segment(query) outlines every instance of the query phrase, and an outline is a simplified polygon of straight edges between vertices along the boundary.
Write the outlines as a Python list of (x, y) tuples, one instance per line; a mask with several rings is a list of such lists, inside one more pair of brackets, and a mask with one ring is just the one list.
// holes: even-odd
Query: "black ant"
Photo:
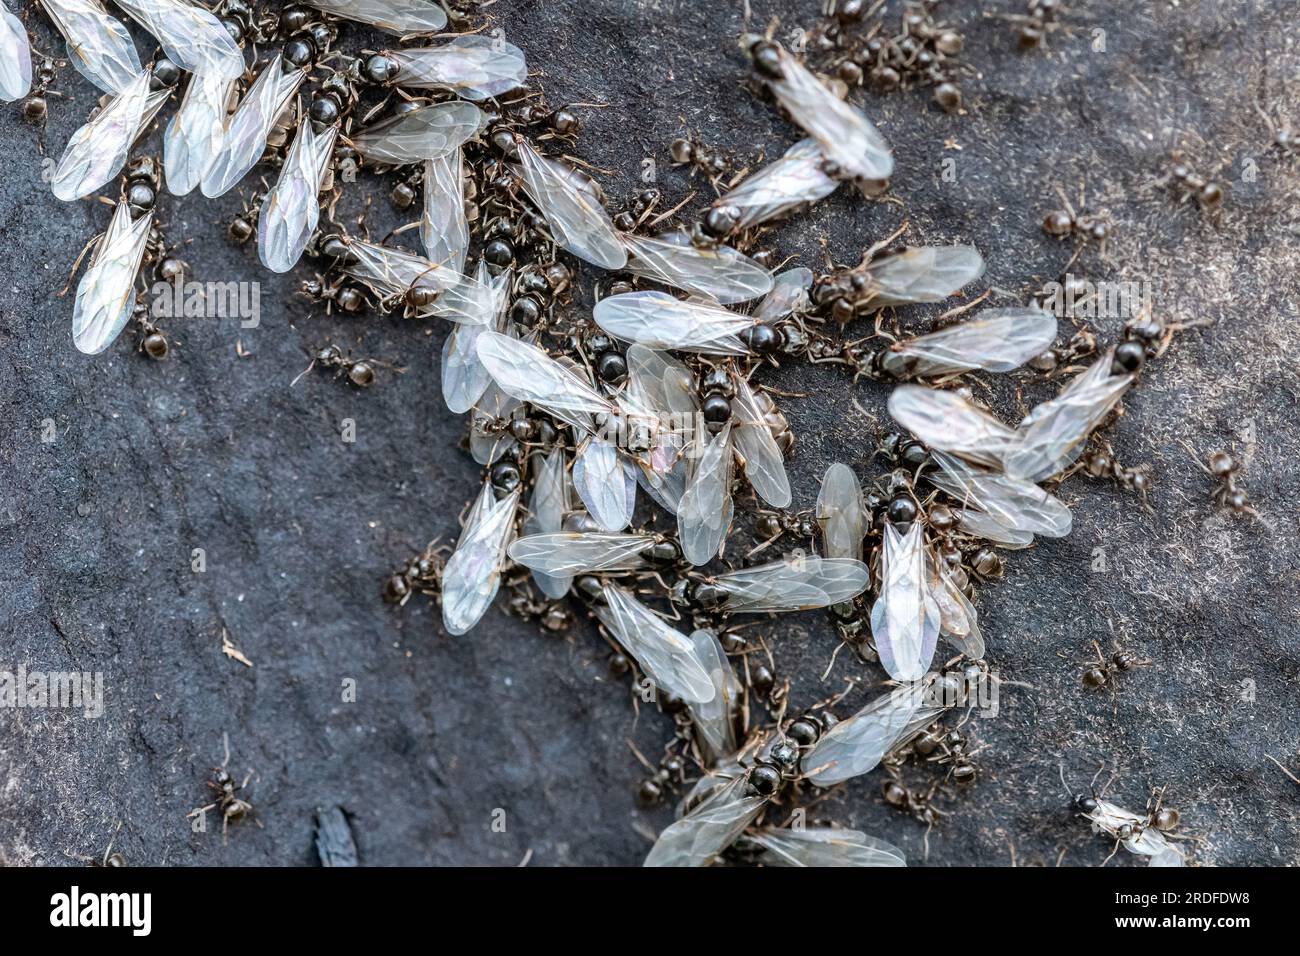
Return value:
[(1197, 173), (1185, 159), (1184, 153), (1176, 150), (1172, 155), (1173, 164), (1170, 169), (1170, 176), (1185, 198), (1194, 197), (1202, 209), (1213, 212), (1221, 207), (1226, 194), (1222, 185)]
[(1085, 688), (1096, 689), (1114, 683), (1115, 676), (1121, 672), (1128, 672), (1140, 667), (1150, 666), (1154, 662), (1149, 659), (1140, 659), (1117, 645), (1109, 660), (1104, 656), (1098, 643), (1094, 639), (1092, 643), (1097, 657), (1088, 662), (1090, 666), (1082, 672), (1081, 681)]
[(226, 769), (230, 759), (229, 737), (223, 734), (224, 754), (222, 765), (213, 769), (213, 776), (206, 785), (218, 795), (213, 802), (190, 812), (189, 817), (201, 816), (210, 810), (216, 809), (221, 813), (223, 846), (227, 841), (228, 829), (230, 822), (237, 822), (249, 816), (254, 811), (251, 802), (238, 795), (245, 791), (253, 775), (251, 770), (241, 784), (236, 784)]

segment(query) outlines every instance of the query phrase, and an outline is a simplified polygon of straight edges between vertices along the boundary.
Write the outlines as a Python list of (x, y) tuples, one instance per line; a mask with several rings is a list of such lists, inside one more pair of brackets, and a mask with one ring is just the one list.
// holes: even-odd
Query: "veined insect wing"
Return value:
[(999, 421), (953, 392), (905, 384), (895, 387), (888, 400), (888, 408), (892, 418), (919, 440), (930, 447), (991, 467), (1000, 467), (1004, 456), (1017, 434)]
[(654, 238), (625, 234), (619, 237), (628, 252), (627, 271), (677, 289), (705, 297), (723, 305), (746, 301), (765, 295), (772, 289), (772, 275), (755, 262), (729, 246), (722, 245), (706, 249), (697, 248), (686, 233), (677, 232)]
[(813, 555), (797, 555), (749, 568), (718, 575), (713, 582), (728, 595), (725, 606), (728, 611), (749, 613), (792, 611), (826, 607), (850, 600), (867, 589), (871, 574), (864, 563), (848, 558), (823, 558)]
[(907, 864), (903, 851), (884, 841), (856, 831), (828, 827), (778, 828), (765, 827), (748, 833), (745, 837), (762, 849), (758, 862), (766, 866), (801, 867), (903, 867)]
[(892, 524), (885, 524), (878, 597), (872, 608), (870, 620), (872, 634), (882, 665), (892, 678), (901, 681), (919, 681), (926, 673), (933, 659), (940, 625), (939, 609), (928, 587), (924, 535), (921, 522), (913, 522), (906, 533), (900, 535)]
[(348, 142), (366, 159), (382, 164), (400, 165), (438, 159), (454, 152), (478, 133), (485, 121), (484, 113), (475, 105), (460, 100), (415, 107), (366, 128), (348, 137)]
[(87, 354), (98, 354), (109, 347), (130, 319), (135, 301), (135, 283), (147, 244), (152, 218), (152, 212), (132, 222), (128, 204), (122, 202), (116, 207), (113, 218), (78, 286), (73, 311), (73, 340), (78, 350)]
[(477, 348), (477, 338), (487, 328), (509, 335), (509, 324), (504, 318), (512, 272), (508, 268), (498, 277), (491, 277), (485, 261), (480, 261), (474, 282), (467, 284), (466, 294), (460, 297), (468, 319), (481, 320), (460, 322), (454, 325), (444, 341), (441, 356), (441, 384), (443, 396), (449, 410), (459, 414), (470, 410), (481, 398), (493, 379), (479, 358)]
[(11, 102), (25, 97), (31, 89), (33, 75), (30, 45), (25, 28), (20, 19), (7, 9), (4, 3), (0, 1), (0, 100)]
[(705, 565), (718, 555), (733, 517), (734, 507), (731, 495), (732, 461), (731, 426), (729, 422), (712, 440), (703, 430), (697, 431), (693, 440), (699, 446), (693, 457), (687, 460), (691, 463), (690, 475), (677, 508), (679, 539), (684, 557), (695, 566)]
[(238, 79), (245, 70), (244, 54), (217, 17), (204, 7), (184, 0), (121, 0), (115, 3), (156, 38), (168, 58), (183, 70), (196, 74), (217, 73), (229, 79)]
[(311, 119), (304, 115), (276, 183), (263, 202), (258, 219), (258, 253), (264, 266), (276, 273), (287, 273), (297, 263), (316, 228), (319, 218), (319, 193), (332, 156), (337, 132), (337, 127), (326, 127), (322, 133), (316, 133)]
[(872, 282), (871, 306), (878, 309), (910, 303), (928, 303), (942, 301), (982, 276), (985, 268), (983, 258), (972, 245), (956, 245), (943, 247), (914, 247), (897, 254), (884, 257), (870, 263), (867, 268)]
[(385, 31), (403, 36), (441, 31), (447, 24), (446, 12), (432, 0), (304, 0), (307, 4), (332, 15), (370, 25)]
[(733, 435), (734, 449), (739, 457), (747, 479), (757, 494), (775, 508), (785, 508), (792, 502), (792, 495), (781, 449), (772, 433), (764, 412), (744, 377), (737, 376), (733, 417), (735, 424)]
[(794, 145), (780, 158), (747, 178), (713, 204), (714, 208), (729, 208), (737, 213), (735, 229), (748, 228), (780, 217), (806, 203), (815, 202), (829, 195), (838, 187), (839, 183), (824, 172), (825, 158), (815, 140), (805, 139)]
[(621, 531), (630, 524), (635, 507), (636, 475), (629, 467), (617, 445), (606, 436), (598, 433), (589, 435), (579, 443), (573, 463), (572, 476), (575, 489), (592, 517), (601, 528), (610, 532)]
[(226, 123), (218, 157), (204, 173), (201, 183), (201, 191), (207, 198), (217, 198), (235, 187), (257, 163), (265, 151), (269, 133), (282, 113), (291, 107), (291, 102), (306, 73), (300, 69), (283, 71), (281, 55), (277, 54), (264, 68)]
[(975, 319), (896, 344), (884, 353), (881, 365), (896, 378), (940, 376), (976, 369), (994, 372), (1009, 372), (1047, 350), (1057, 335), (1056, 317), (1038, 308), (1010, 308), (984, 311)]
[(496, 502), (490, 483), (486, 484), (474, 506), (455, 550), (444, 566), (442, 576), (441, 599), (444, 625), (452, 635), (464, 634), (479, 621), (495, 597), (500, 585), (500, 574), (505, 558), (506, 549), (514, 531), (515, 516), (520, 494), (518, 489)]
[(191, 77), (178, 109), (169, 121), (164, 138), (164, 178), (168, 190), (175, 196), (186, 195), (200, 184), (204, 175), (219, 156), (224, 138), (227, 113), (236, 81), (210, 73)]
[(92, 119), (76, 131), (70, 139), (51, 179), (51, 188), (56, 197), (64, 201), (72, 201), (89, 195), (114, 178), (125, 165), (131, 146), (144, 126), (161, 107), (170, 94), (170, 89), (150, 93), (151, 70), (145, 69)]
[(607, 270), (621, 269), (627, 264), (628, 255), (608, 213), (602, 204), (599, 189), (589, 177), (558, 162), (539, 155), (523, 137), (516, 137), (517, 168), (524, 190), (547, 222), (556, 244), (582, 259)]
[(600, 620), (641, 667), (659, 689), (674, 694), (689, 703), (706, 703), (715, 697), (715, 689), (711, 677), (694, 644), (620, 586), (606, 583), (602, 591), (603, 603), (595, 605), (594, 610)]
[(809, 291), (813, 283), (814, 277), (812, 271), (805, 267), (796, 267), (781, 273), (774, 277), (772, 290), (763, 298), (753, 312), (754, 321), (765, 323), (771, 323), (806, 310), (810, 304)]
[(749, 792), (747, 774), (732, 779), (707, 799), (662, 832), (642, 865), (649, 867), (701, 867), (710, 865), (714, 858), (734, 842), (765, 806), (770, 798)]
[(822, 531), (823, 549), (826, 557), (862, 559), (864, 538), (869, 517), (860, 483), (851, 468), (841, 463), (834, 463), (828, 467), (823, 479), (816, 507), (817, 519)]
[(744, 356), (749, 351), (736, 334), (756, 324), (752, 318), (706, 302), (678, 299), (664, 292), (639, 291), (609, 296), (598, 301), (593, 310), (593, 318), (603, 330), (614, 337), (655, 349), (699, 352), (704, 354)]
[(421, 242), (427, 256), (431, 261), (444, 263), (447, 267), (459, 272), (463, 270), (470, 239), (465, 209), (463, 152), (457, 147), (438, 158), (428, 160), (424, 165), (422, 217), (420, 227)]
[[(530, 535), (555, 533), (562, 530), (564, 517), (572, 510), (572, 496), (565, 451), (559, 446), (545, 454), (534, 452), (534, 461), (540, 459), (524, 525), (525, 532)], [(562, 598), (568, 593), (572, 580), (569, 576), (549, 574), (543, 571), (533, 570), (532, 575), (542, 592), (552, 599)]]
[(525, 55), (519, 48), (505, 41), (500, 35), (490, 36), (473, 34), (459, 36), (437, 47), (400, 49), (385, 51), (385, 55), (398, 64), (396, 83), (402, 87), (448, 89), (467, 99), (480, 100), (497, 96), (524, 85), (528, 76)]
[[(117, 19), (106, 12), (99, 0), (42, 0), (42, 5), (67, 43), (67, 59), (81, 75), (106, 93), (117, 93), (130, 83), (142, 69), (135, 46), (125, 26)], [(0, 63), (9, 58), (0, 53)]]
[(807, 781), (818, 787), (828, 787), (868, 772), (876, 767), (923, 711), (926, 689), (922, 681), (904, 685), (874, 700), (851, 717), (839, 722), (826, 733), (804, 754), (801, 764)]

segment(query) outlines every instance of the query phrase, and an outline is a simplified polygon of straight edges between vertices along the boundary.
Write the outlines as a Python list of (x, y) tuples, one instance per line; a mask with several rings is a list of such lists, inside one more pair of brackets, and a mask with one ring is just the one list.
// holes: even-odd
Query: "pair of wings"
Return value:
[(749, 228), (781, 217), (802, 205), (819, 201), (832, 193), (840, 184), (824, 172), (825, 158), (816, 140), (809, 138), (800, 141), (788, 149), (782, 157), (748, 177), (714, 203), (714, 208), (734, 210), (736, 217), (736, 229)]
[(498, 96), (525, 84), (528, 72), (525, 57), (522, 51), (499, 36), (472, 35), (459, 36), (437, 47), (386, 50), (383, 54), (397, 64), (396, 84), (409, 88), (450, 90), (465, 99), (480, 100)]
[(945, 710), (929, 701), (929, 685), (925, 682), (915, 682), (900, 687), (874, 700), (853, 716), (837, 723), (804, 754), (801, 763), (806, 779), (815, 786), (827, 787), (866, 773), (875, 768), (884, 756), (919, 727), (930, 723)]
[(438, 32), (446, 26), (448, 21), (445, 11), (432, 0), (303, 0), (307, 5), (335, 16), (366, 24), (388, 32), (404, 36), (409, 35)]
[(120, 202), (116, 208), (108, 229), (100, 241), (90, 264), (78, 285), (73, 311), (73, 341), (80, 352), (96, 355), (109, 347), (130, 319), (135, 301), (135, 283), (148, 241), (152, 218), (152, 212), (132, 222), (128, 203)]
[(441, 600), (444, 626), (453, 635), (463, 635), (478, 622), (491, 604), (498, 590), (507, 547), (512, 536), (520, 493), (516, 490), (498, 501), (490, 482), (486, 482), (472, 508), (455, 549), (444, 566), (441, 579)]
[(348, 142), (365, 158), (378, 164), (395, 165), (417, 163), (441, 158), (456, 150), (479, 133), (486, 121), (485, 113), (472, 103), (457, 100), (416, 107), (369, 126), (348, 137)]
[(319, 195), (332, 156), (338, 128), (332, 126), (317, 134), (311, 119), (304, 114), (276, 183), (265, 197), (259, 214), (258, 233), (258, 251), (261, 262), (271, 271), (281, 274), (290, 271), (298, 261), (316, 229), (320, 213)]
[[(104, 92), (114, 94), (123, 89), (142, 69), (135, 46), (124, 24), (109, 14), (98, 0), (41, 0), (41, 4), (65, 40), (69, 62), (84, 77)], [(8, 60), (8, 56), (0, 56), (0, 63)]]
[(976, 318), (921, 336), (893, 344), (881, 356), (882, 369), (897, 379), (939, 377), (977, 369), (1002, 373), (1012, 371), (1048, 349), (1057, 335), (1056, 317), (1038, 308), (1006, 308), (982, 311)]

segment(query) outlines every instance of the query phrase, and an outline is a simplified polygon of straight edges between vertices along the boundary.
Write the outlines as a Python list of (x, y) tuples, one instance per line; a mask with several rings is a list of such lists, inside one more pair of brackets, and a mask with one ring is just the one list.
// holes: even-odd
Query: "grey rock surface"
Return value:
[[(382, 578), (432, 538), (455, 539), (458, 515), (482, 480), (439, 393), (437, 355), (445, 330), (392, 317), (333, 317), (295, 292), (311, 266), (276, 278), (224, 235), (242, 200), (161, 197), (158, 212), (197, 280), (260, 282), (260, 325), (243, 329), (235, 319), (173, 322), (173, 356), (158, 364), (135, 352), (133, 330), (100, 357), (81, 356), (70, 343), (71, 294), (60, 295), (75, 257), (109, 219), (105, 205), (55, 201), (40, 174), (94, 105), (90, 85), (63, 66), (46, 126), (23, 124), (16, 103), (0, 108), (0, 337), (0, 669), (103, 671), (106, 714), (0, 710), (0, 862), (65, 864), (100, 855), (110, 839), (130, 864), (316, 864), (316, 808), (341, 807), (365, 864), (637, 865), (672, 810), (638, 806), (632, 742), (653, 759), (672, 735), (670, 719), (634, 705), (625, 680), (608, 676), (607, 646), (586, 623), (557, 638), (494, 608), (469, 636), (448, 637), (435, 605), (415, 598), (400, 611), (381, 601)], [(1268, 757), (1300, 773), (1297, 390), (1300, 386), (1300, 157), (1278, 155), (1255, 104), (1282, 122), (1300, 99), (1295, 0), (1133, 4), (1072, 1), (1045, 51), (1020, 53), (1009, 19), (1023, 4), (942, 3), (942, 13), (965, 33), (964, 115), (939, 112), (924, 89), (884, 96), (855, 91), (893, 146), (899, 166), (889, 201), (868, 203), (844, 190), (779, 230), (776, 247), (811, 266), (850, 261), (906, 222), (913, 242), (974, 242), (990, 263), (984, 284), (1020, 300), (1062, 271), (1074, 248), (1039, 229), (1060, 190), (1113, 223), (1106, 259), (1087, 249), (1074, 270), (1094, 280), (1147, 282), (1166, 322), (1193, 324), (1150, 369), (1109, 436), (1121, 462), (1153, 466), (1151, 506), (1109, 484), (1076, 476), (1061, 491), (1074, 510), (1074, 534), (1009, 556), (1007, 574), (978, 596), (992, 665), (1005, 680), (998, 716), (970, 722), (982, 779), (972, 790), (935, 794), (943, 819), (930, 831), (882, 802), (879, 773), (849, 783), (817, 812), (900, 845), (913, 864), (1101, 864), (1111, 847), (1070, 813), (1068, 794), (1116, 775), (1107, 796), (1136, 810), (1162, 785), (1201, 864), (1296, 864), (1298, 787)], [(636, 192), (646, 158), (671, 204), (708, 183), (668, 164), (668, 142), (688, 130), (748, 166), (796, 141), (797, 130), (749, 92), (737, 34), (781, 14), (780, 34), (816, 22), (816, 1), (511, 0), (487, 8), (527, 57), (550, 103), (586, 102), (579, 150), (616, 200)], [(798, 508), (811, 507), (826, 464), (845, 460), (865, 478), (885, 473), (870, 451), (887, 424), (884, 388), (829, 366), (787, 365), (760, 380), (793, 396), (781, 402), (801, 442), (789, 466)], [(847, 677), (881, 678), (842, 651), (826, 618), (810, 612), (758, 624), (797, 705), (838, 693)], [(186, 814), (209, 800), (209, 774), (227, 734), (234, 777), (250, 773), (256, 823), (194, 833)], [(1247, 461), (1244, 478), (1263, 520), (1218, 513), (1197, 459), (1222, 446)], [(327, 340), (406, 368), (363, 393), (319, 371), (294, 380)], [(1230, 190), (1217, 219), (1161, 183), (1176, 147)], [(1125, 676), (1117, 693), (1085, 691), (1078, 679), (1093, 642), (1121, 644), (1153, 664)], [(1009, 417), (1050, 395), (1054, 385), (1027, 374), (994, 383), (986, 397)], [(355, 221), (369, 192), (374, 236), (402, 222), (379, 185), (363, 175), (339, 207)], [(18, 4), (40, 50), (62, 46), (34, 3)], [(919, 328), (937, 309), (900, 312), (903, 328)], [(1095, 329), (1113, 340), (1121, 320), (1097, 319)], [(223, 633), (253, 667), (222, 654)], [(356, 422), (356, 443), (339, 440), (342, 420)], [(191, 572), (192, 549), (205, 550), (206, 572)], [(344, 680), (356, 680), (356, 703), (342, 701)]]

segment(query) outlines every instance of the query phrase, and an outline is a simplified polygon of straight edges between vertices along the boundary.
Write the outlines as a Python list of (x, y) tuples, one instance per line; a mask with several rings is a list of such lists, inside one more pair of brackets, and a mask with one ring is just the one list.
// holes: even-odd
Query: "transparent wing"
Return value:
[(595, 606), (597, 616), (629, 654), (633, 657), (658, 688), (675, 695), (690, 703), (704, 703), (713, 699), (715, 692), (710, 674), (693, 643), (623, 589), (607, 583), (603, 589), (604, 603)]
[(279, 117), (290, 107), (292, 98), (305, 77), (305, 71), (298, 69), (285, 73), (278, 53), (264, 68), (226, 123), (219, 152), (215, 161), (205, 170), (201, 183), (201, 191), (207, 198), (217, 198), (236, 186), (257, 163), (265, 151), (269, 134)]
[(601, 528), (610, 532), (619, 532), (630, 523), (634, 509), (636, 484), (635, 475), (628, 471), (617, 445), (600, 435), (590, 435), (581, 442), (576, 450), (572, 474), (575, 489), (592, 517)]
[[(542, 463), (538, 466), (524, 526), (527, 535), (549, 534), (562, 530), (564, 516), (572, 510), (572, 505), (565, 453), (562, 447), (556, 447), (548, 454), (536, 453)], [(551, 599), (560, 599), (568, 593), (571, 583), (570, 577), (552, 575), (534, 570), (531, 574), (541, 590)]]
[(439, 32), (447, 25), (447, 17), (443, 9), (431, 0), (304, 0), (308, 5), (338, 17), (364, 23), (395, 34), (404, 35)]
[(814, 277), (812, 271), (805, 267), (795, 267), (775, 276), (772, 289), (753, 311), (753, 319), (758, 322), (765, 323), (775, 322), (791, 314), (805, 311), (810, 305), (809, 293)]
[(535, 404), (581, 430), (590, 431), (592, 427), (591, 414), (616, 413), (616, 407), (573, 371), (551, 358), (543, 349), (493, 331), (485, 331), (478, 339), (477, 348), (480, 360), (502, 390), (521, 401)]
[(411, 109), (370, 126), (347, 138), (362, 156), (376, 163), (399, 165), (438, 159), (452, 153), (478, 133), (486, 118), (478, 106), (462, 101), (450, 101)]
[(178, 109), (169, 122), (164, 137), (164, 169), (166, 186), (173, 195), (186, 195), (199, 185), (204, 175), (220, 154), (225, 133), (227, 110), (236, 82), (217, 74), (192, 76)]
[(649, 867), (707, 867), (716, 856), (732, 844), (765, 806), (768, 797), (747, 794), (748, 777), (742, 776), (733, 779), (702, 804), (664, 830), (642, 865)]
[(505, 308), (508, 301), (510, 274), (508, 269), (494, 280), (490, 275), (485, 262), (480, 261), (472, 293), (465, 297), (465, 306), (477, 313), (466, 318), (477, 318), (482, 321), (457, 323), (444, 341), (441, 358), (441, 386), (444, 399), (449, 409), (458, 414), (468, 411), (479, 401), (492, 379), (486, 368), (478, 358), (477, 340), (482, 331), (490, 327), (506, 334)]
[(242, 51), (217, 17), (203, 7), (185, 0), (115, 0), (116, 4), (156, 38), (168, 58), (182, 69), (196, 74), (215, 73), (229, 79), (237, 79), (243, 74), (245, 67)]
[(872, 283), (872, 306), (878, 308), (911, 303), (941, 302), (980, 277), (984, 271), (984, 261), (976, 249), (968, 244), (942, 247), (912, 247), (901, 253), (885, 257), (870, 263), (868, 270)]
[(931, 457), (938, 470), (927, 473), (928, 480), (964, 507), (977, 509), (1008, 529), (1049, 537), (1062, 537), (1069, 534), (1072, 524), (1072, 514), (1065, 504), (1035, 484), (1005, 475), (983, 471), (942, 452), (932, 452)]
[(444, 626), (453, 635), (464, 634), (477, 623), (490, 605), (498, 590), (506, 549), (513, 532), (519, 492), (514, 492), (497, 502), (488, 483), (480, 495), (473, 522), (468, 522), (455, 550), (444, 566), (441, 585), (441, 598)]
[(780, 217), (804, 204), (815, 202), (831, 194), (839, 184), (822, 170), (825, 160), (816, 140), (804, 139), (793, 146), (780, 158), (747, 178), (713, 204), (714, 208), (726, 207), (738, 212), (737, 229), (748, 228)]
[(725, 609), (731, 612), (793, 611), (824, 607), (850, 600), (865, 590), (870, 582), (869, 570), (862, 562), (847, 558), (820, 558), (814, 555), (804, 555), (716, 576), (714, 583), (728, 594)]
[(841, 463), (833, 463), (826, 471), (817, 500), (816, 513), (822, 532), (824, 553), (827, 558), (853, 558), (861, 561), (863, 553), (863, 542), (869, 516), (866, 510), (861, 485), (851, 468)]
[[(108, 14), (99, 0), (42, 0), (42, 4), (66, 42), (68, 58), (73, 67), (95, 86), (108, 93), (117, 93), (127, 86), (142, 69), (136, 49), (125, 26), (116, 18)], [(10, 61), (6, 53), (0, 55), (0, 63)]]
[[(384, 298), (401, 297), (417, 287), (443, 293), (459, 288), (464, 294), (467, 278), (447, 267), (408, 252), (352, 238), (346, 238), (349, 257), (342, 267), (345, 272), (367, 284)], [(448, 311), (446, 316), (454, 321), (466, 321), (473, 313), (472, 307), (457, 311)]]
[(769, 272), (733, 248), (723, 245), (708, 249), (696, 248), (685, 233), (673, 233), (656, 239), (625, 234), (620, 238), (628, 253), (627, 271), (669, 286), (712, 299), (720, 304), (730, 304), (750, 300), (766, 294), (771, 290), (773, 281)]
[(464, 202), (464, 169), (461, 149), (455, 149), (438, 158), (427, 161), (424, 166), (422, 215), (420, 226), (420, 237), (426, 256), (433, 262), (441, 263), (458, 272), (463, 271), (469, 244), (469, 231)]
[(954, 392), (906, 384), (895, 387), (888, 400), (888, 409), (895, 421), (932, 449), (938, 449), (980, 464), (999, 468), (1003, 456), (1012, 443), (1015, 433), (992, 416), (971, 404)]
[(807, 780), (815, 786), (827, 787), (871, 771), (907, 731), (909, 727), (923, 712), (925, 685), (918, 682), (905, 685), (873, 701), (853, 716), (838, 723), (819, 739), (803, 757), (801, 763)]
[(1129, 852), (1149, 858), (1148, 866), (1173, 867), (1183, 867), (1185, 863), (1182, 852), (1166, 839), (1161, 832), (1148, 826), (1147, 818), (1124, 809), (1107, 801), (1097, 799), (1097, 806), (1085, 815), (1095, 827), (1112, 836), (1118, 836), (1120, 829), (1128, 825), (1136, 834), (1122, 841)]
[(503, 392), (493, 381), (471, 411), (470, 448), (472, 457), (480, 465), (490, 464), (506, 453), (513, 452), (519, 444), (508, 430), (499, 430), (491, 426), (496, 422), (508, 420), (523, 410), (523, 403)]
[(0, 100), (11, 102), (25, 97), (32, 88), (32, 69), (30, 45), (26, 30), (21, 21), (0, 1)]
[(732, 520), (734, 507), (730, 492), (732, 472), (731, 426), (729, 422), (712, 440), (701, 430), (694, 440), (704, 444), (693, 463), (693, 469), (677, 508), (679, 541), (685, 558), (697, 566), (706, 564), (717, 556)]
[(1021, 549), (1032, 545), (1035, 536), (1030, 532), (1012, 529), (1001, 524), (989, 514), (981, 511), (956, 508), (954, 512), (958, 518), (958, 525), (962, 532), (975, 537), (984, 539), (1008, 549)]
[(518, 171), (525, 191), (547, 222), (556, 243), (578, 257), (602, 268), (612, 270), (624, 268), (629, 256), (601, 201), (598, 188), (589, 177), (558, 162), (541, 156), (523, 138), (517, 138)]
[(641, 554), (656, 542), (657, 538), (654, 534), (597, 532), (593, 533), (551, 533), (531, 535), (517, 539), (510, 547), (509, 556), (518, 564), (553, 575), (571, 576), (579, 574), (636, 569), (645, 565)]
[(934, 599), (939, 619), (939, 633), (964, 655), (971, 660), (979, 660), (985, 655), (985, 645), (978, 624), (978, 616), (975, 608), (949, 574), (946, 562), (932, 553), (927, 553), (927, 569), (929, 593)]
[(161, 101), (149, 94), (152, 71), (144, 70), (92, 119), (76, 131), (70, 139), (51, 179), (52, 192), (59, 200), (70, 201), (89, 195), (113, 179), (126, 163), (130, 148), (144, 124), (154, 101), (161, 105)]
[(873, 605), (870, 619), (872, 635), (883, 667), (893, 679), (901, 681), (918, 681), (925, 675), (933, 659), (940, 623), (939, 608), (930, 592), (927, 574), (924, 536), (921, 522), (913, 522), (905, 535), (900, 535), (892, 524), (885, 524), (877, 600)]
[(304, 114), (276, 184), (267, 195), (261, 207), (258, 226), (258, 250), (261, 263), (273, 272), (282, 273), (290, 271), (300, 258), (318, 223), (320, 210), (319, 195), (332, 155), (338, 128), (330, 126), (317, 135), (310, 119)]
[(765, 828), (749, 832), (746, 837), (763, 849), (759, 862), (767, 866), (803, 867), (906, 867), (906, 860), (903, 851), (884, 841), (853, 830), (844, 830), (825, 827), (807, 827), (801, 830)]
[(498, 36), (464, 35), (438, 47), (384, 51), (398, 66), (397, 83), (405, 87), (448, 89), (467, 99), (478, 100), (496, 96), (524, 85), (528, 76), (525, 56), (521, 50)]
[(885, 354), (882, 361), (884, 368), (896, 378), (940, 376), (974, 369), (982, 369), (992, 372), (1009, 372), (1045, 351), (1052, 345), (1057, 333), (1057, 324), (1054, 316), (1038, 308), (984, 310), (976, 319), (893, 345)]
[(744, 690), (717, 637), (712, 631), (700, 629), (691, 633), (690, 638), (706, 670), (710, 675), (716, 694), (709, 702), (688, 705), (698, 738), (706, 753), (716, 759), (734, 752), (736, 748), (735, 731), (735, 718)]
[(740, 376), (735, 376), (736, 393), (733, 405), (733, 447), (739, 458), (747, 479), (757, 494), (775, 508), (785, 508), (791, 503), (792, 495), (784, 465), (783, 455), (767, 422), (765, 413), (745, 379)]
[(649, 410), (693, 416), (699, 409), (694, 394), (693, 376), (687, 368), (670, 356), (639, 344), (633, 344), (626, 352), (628, 371), (628, 390), (633, 393), (634, 401), (641, 407)]
[(1050, 477), (1069, 465), (1078, 457), (1088, 436), (1117, 404), (1134, 381), (1132, 374), (1112, 375), (1110, 371), (1114, 353), (1110, 349), (1088, 369), (1073, 379), (1056, 398), (1035, 407), (1018, 426), (1012, 446), (1004, 457), (1005, 471), (1010, 476), (1036, 482)]
[(107, 232), (101, 239), (91, 263), (78, 285), (73, 312), (73, 338), (76, 349), (87, 354), (98, 354), (109, 347), (130, 319), (135, 300), (135, 283), (148, 240), (152, 212), (132, 223), (127, 203), (119, 203)]
[(861, 180), (887, 180), (893, 172), (893, 159), (888, 145), (881, 134), (862, 112), (840, 99), (795, 58), (778, 46), (782, 78), (768, 80), (772, 91), (791, 119), (816, 141), (827, 158), (848, 177)]
[(641, 291), (605, 297), (595, 304), (593, 316), (598, 325), (610, 335), (654, 349), (691, 351), (715, 355), (745, 355), (749, 351), (735, 334), (755, 325), (752, 318), (701, 301), (679, 300), (663, 291)]

